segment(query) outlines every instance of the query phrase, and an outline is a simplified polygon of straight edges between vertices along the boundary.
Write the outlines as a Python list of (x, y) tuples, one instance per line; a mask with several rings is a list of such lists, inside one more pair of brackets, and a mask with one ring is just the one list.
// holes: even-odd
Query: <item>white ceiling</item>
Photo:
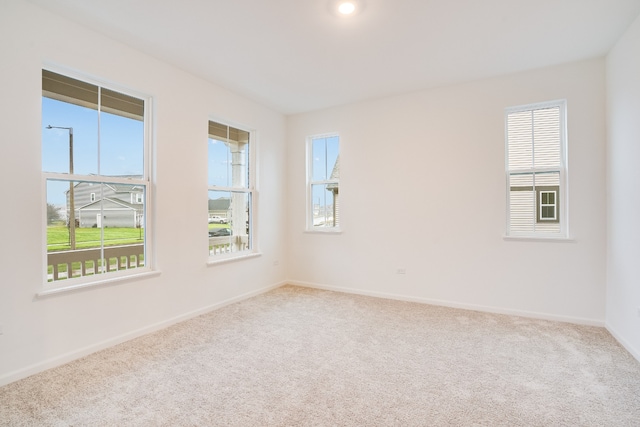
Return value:
[(366, 0), (360, 13), (350, 18), (337, 17), (330, 9), (330, 0), (29, 0), (37, 5), (85, 25), (124, 43), (286, 114), (304, 112), (347, 103), (462, 82), (604, 55), (640, 13), (640, 0)]

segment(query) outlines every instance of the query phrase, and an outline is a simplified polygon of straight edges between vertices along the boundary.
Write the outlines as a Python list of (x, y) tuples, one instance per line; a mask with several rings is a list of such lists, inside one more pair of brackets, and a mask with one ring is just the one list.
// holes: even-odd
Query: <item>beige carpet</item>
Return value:
[(445, 308), (287, 286), (247, 300), (0, 388), (0, 425), (5, 426), (640, 426), (640, 365), (604, 329)]

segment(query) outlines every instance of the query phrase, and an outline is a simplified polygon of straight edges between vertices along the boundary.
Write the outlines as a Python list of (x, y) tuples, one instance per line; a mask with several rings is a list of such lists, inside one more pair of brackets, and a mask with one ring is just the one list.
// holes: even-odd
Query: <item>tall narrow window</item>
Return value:
[(506, 153), (508, 200), (508, 221), (507, 234), (513, 236), (566, 237), (568, 233), (566, 185), (567, 176), (566, 165), (566, 109), (564, 100), (546, 103), (510, 108), (506, 110)]
[[(146, 116), (149, 104), (142, 98), (69, 77), (47, 70), (42, 70), (42, 169), (46, 187), (47, 220), (45, 288), (60, 288), (104, 280), (106, 276), (125, 276), (149, 270), (150, 258), (147, 248), (148, 236), (146, 222), (148, 213), (150, 180), (149, 148)], [(140, 202), (132, 204), (132, 196)]]
[(251, 132), (215, 122), (209, 120), (208, 129), (208, 214), (209, 256), (214, 259), (231, 258), (249, 253), (254, 250), (252, 227), (254, 200), (253, 164), (251, 154)]
[(340, 172), (339, 149), (339, 135), (323, 135), (309, 138), (307, 144), (307, 169), (308, 173), (307, 184), (307, 230), (327, 231), (337, 230), (340, 224), (339, 182)]

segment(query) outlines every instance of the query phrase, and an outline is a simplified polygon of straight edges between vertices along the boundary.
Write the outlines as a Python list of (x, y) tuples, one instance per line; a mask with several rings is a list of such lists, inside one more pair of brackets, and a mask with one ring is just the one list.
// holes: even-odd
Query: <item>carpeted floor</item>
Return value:
[(590, 327), (402, 302), (287, 286), (94, 354), (74, 362), (0, 388), (0, 426), (10, 426), (640, 426), (640, 364), (602, 328)]

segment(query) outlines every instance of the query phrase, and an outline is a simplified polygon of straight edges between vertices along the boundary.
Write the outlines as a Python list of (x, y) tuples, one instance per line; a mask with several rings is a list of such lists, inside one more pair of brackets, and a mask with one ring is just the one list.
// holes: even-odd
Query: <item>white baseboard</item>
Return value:
[(634, 357), (640, 363), (640, 351), (632, 346), (629, 342), (620, 335), (610, 324), (606, 323), (605, 327), (610, 334)]
[(382, 298), (440, 306), (476, 311), (517, 316), (545, 320), (557, 321), (590, 326), (605, 327), (604, 321), (592, 319), (567, 316), (556, 315), (545, 313), (517, 310), (463, 303), (397, 294), (334, 286), (318, 284), (300, 281), (290, 280), (286, 282), (292, 285), (320, 289), (353, 294)]
[(277, 284), (271, 285), (227, 299), (211, 305), (197, 309), (169, 319), (102, 341), (83, 348), (66, 353), (0, 376), (0, 386), (5, 385), (58, 366), (68, 363), (96, 352), (130, 340), (165, 328), (198, 316), (221, 308), (234, 303), (256, 296), (280, 287), (289, 282), (282, 282)]

